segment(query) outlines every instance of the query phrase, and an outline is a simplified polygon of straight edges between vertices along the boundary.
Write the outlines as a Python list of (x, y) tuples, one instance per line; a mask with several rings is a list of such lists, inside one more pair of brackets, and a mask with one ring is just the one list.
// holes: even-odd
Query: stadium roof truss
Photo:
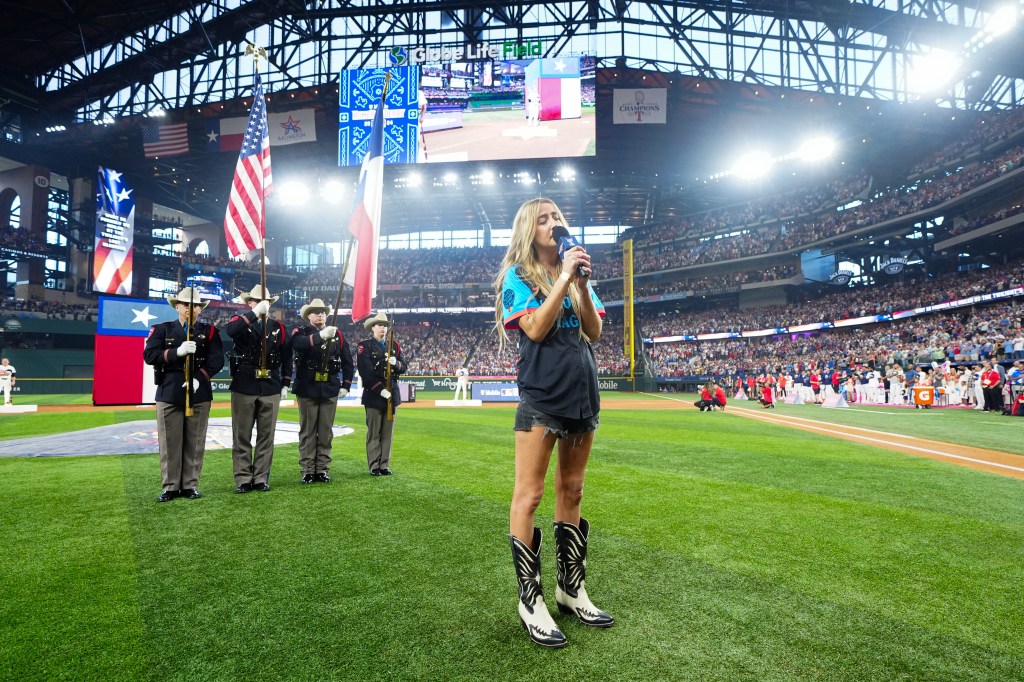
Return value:
[[(253, 66), (241, 57), (246, 40), (267, 47), (271, 65), (264, 79), (272, 92), (336, 84), (340, 70), (389, 66), (390, 48), (540, 41), (545, 55), (594, 55), (601, 66), (623, 66), (901, 102), (920, 97), (908, 86), (913, 57), (939, 47), (959, 54), (1001, 4), (995, 0), (819, 0), (638, 1), (634, 0), (520, 0), (514, 3), (482, 3), (469, 0), (399, 0), (383, 6), (378, 0), (234, 0), (141, 2), (139, 12), (124, 20), (123, 4), (98, 0), (88, 3), (34, 3), (20, 11), (19, 31), (0, 31), (8, 46), (1, 50), (33, 76), (39, 110), (64, 113), (78, 121), (143, 114), (156, 109), (179, 109), (236, 99), (252, 93)], [(1019, 106), (1024, 90), (1018, 51), (998, 60), (986, 59), (982, 67), (965, 63), (965, 76), (942, 97), (955, 107), (983, 109)], [(67, 8), (62, 22), (54, 22), (54, 6)], [(103, 26), (104, 8), (119, 19)], [(17, 52), (29, 40), (37, 51)], [(93, 15), (79, 18), (80, 6), (89, 8)], [(46, 31), (61, 34), (46, 44)], [(82, 27), (89, 20), (88, 41)]]

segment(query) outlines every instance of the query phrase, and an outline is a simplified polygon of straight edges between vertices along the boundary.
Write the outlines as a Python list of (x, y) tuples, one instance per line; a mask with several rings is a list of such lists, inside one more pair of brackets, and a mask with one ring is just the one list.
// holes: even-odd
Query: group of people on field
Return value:
[[(580, 244), (560, 246), (556, 228), (564, 226), (564, 216), (552, 201), (538, 197), (522, 204), (514, 217), (511, 241), (495, 280), (495, 325), (502, 347), (517, 330), (519, 404), (514, 418), (515, 472), (508, 534), (518, 592), (518, 616), (533, 643), (559, 649), (568, 641), (548, 610), (542, 587), (541, 548), (543, 531), (533, 523), (543, 496), (550, 459), (557, 446), (554, 525), (555, 563), (555, 600), (558, 610), (593, 628), (611, 628), (615, 619), (592, 603), (584, 586), (591, 525), (581, 514), (585, 474), (599, 420), (600, 403), (597, 367), (592, 343), (601, 336), (605, 308), (590, 284), (593, 269), (589, 254)], [(278, 298), (259, 285), (241, 299), (251, 310), (232, 318), (222, 329), (234, 342), (231, 364), (232, 457), (237, 494), (269, 490), (278, 408), (290, 385), (298, 398), (300, 418), (300, 466), (302, 483), (328, 482), (335, 405), (350, 389), (355, 366), (362, 382), (367, 431), (367, 462), (371, 475), (389, 476), (393, 423), (390, 413), (399, 402), (398, 377), (408, 369), (387, 316), (380, 312), (363, 323), (372, 336), (358, 344), (354, 361), (342, 333), (325, 323), (329, 308), (316, 298), (300, 310), (301, 323), (290, 331), (267, 314)], [(178, 312), (178, 320), (153, 326), (145, 346), (145, 362), (152, 366), (158, 383), (157, 406), (162, 484), (161, 503), (178, 497), (197, 499), (212, 392), (211, 380), (225, 364), (222, 330), (198, 319), (206, 305), (190, 287), (167, 299)]]
[[(259, 284), (240, 298), (250, 311), (232, 317), (222, 330), (234, 342), (230, 356), (231, 384), (232, 463), (236, 494), (269, 491), (279, 407), (290, 390), (296, 395), (300, 421), (299, 438), (300, 481), (304, 484), (329, 482), (336, 401), (347, 396), (357, 369), (363, 386), (361, 402), (365, 409), (367, 428), (366, 449), (369, 472), (376, 476), (389, 475), (394, 409), (400, 402), (397, 378), (407, 370), (400, 346), (390, 333), (392, 322), (383, 312), (363, 322), (372, 336), (358, 344), (355, 363), (346, 339), (337, 327), (326, 325), (329, 307), (317, 298), (300, 308), (301, 322), (289, 331), (283, 322), (269, 316), (270, 307), (278, 300)], [(207, 303), (190, 287), (166, 299), (178, 311), (178, 319), (153, 326), (145, 345), (144, 360), (154, 371), (162, 484), (160, 503), (180, 497), (195, 499), (201, 497), (199, 486), (212, 396), (212, 379), (225, 365), (224, 344), (219, 327), (198, 320)]]

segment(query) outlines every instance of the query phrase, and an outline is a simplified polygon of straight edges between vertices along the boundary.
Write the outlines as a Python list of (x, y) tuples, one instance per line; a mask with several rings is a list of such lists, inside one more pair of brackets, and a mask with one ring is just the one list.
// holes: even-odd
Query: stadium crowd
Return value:
[(746, 375), (770, 372), (806, 373), (813, 369), (860, 368), (878, 369), (886, 365), (899, 365), (905, 368), (918, 364), (966, 362), (975, 364), (984, 360), (1010, 360), (1024, 358), (1024, 308), (1019, 301), (976, 307), (949, 314), (940, 313), (891, 322), (868, 325), (850, 330), (824, 330), (815, 334), (781, 335), (771, 337), (657, 344), (648, 350), (655, 375), (660, 378), (678, 378), (697, 375)]
[(1024, 261), (1015, 260), (1005, 265), (946, 274), (934, 277), (908, 276), (902, 281), (860, 288), (845, 287), (804, 303), (761, 307), (744, 310), (716, 308), (712, 310), (675, 313), (663, 312), (642, 314), (640, 324), (645, 336), (655, 337), (765, 329), (891, 313), (976, 295), (1024, 286)]

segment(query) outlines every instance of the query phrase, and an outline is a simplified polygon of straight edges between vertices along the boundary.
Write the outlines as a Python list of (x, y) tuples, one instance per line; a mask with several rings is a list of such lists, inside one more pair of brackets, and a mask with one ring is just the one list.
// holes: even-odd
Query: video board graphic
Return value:
[(420, 134), (419, 68), (413, 66), (341, 71), (339, 82), (339, 166), (361, 165), (366, 152), (374, 115), (381, 98), (387, 73), (391, 73), (385, 105), (384, 156), (386, 164), (417, 162)]

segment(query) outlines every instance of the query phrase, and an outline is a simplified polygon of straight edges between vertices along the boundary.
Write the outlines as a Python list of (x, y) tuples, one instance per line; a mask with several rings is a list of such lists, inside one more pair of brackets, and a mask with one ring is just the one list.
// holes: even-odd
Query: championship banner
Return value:
[(130, 295), (132, 288), (132, 268), (133, 238), (135, 211), (134, 200), (131, 196), (133, 191), (122, 178), (122, 173), (99, 166), (98, 172), (93, 267), (94, 279), (93, 290), (100, 293)]
[(618, 88), (613, 90), (613, 124), (665, 124), (667, 120), (667, 88), (624, 89)]
[(624, 267), (623, 272), (623, 305), (624, 327), (624, 353), (629, 362), (630, 376), (634, 376), (635, 336), (634, 329), (634, 322), (633, 255), (633, 239), (623, 240), (622, 246)]
[(144, 348), (151, 327), (156, 324), (179, 319), (176, 310), (165, 302), (145, 299), (134, 299), (99, 297), (99, 317), (95, 341), (94, 362), (93, 405), (124, 405), (151, 404), (155, 402), (156, 388), (152, 366), (145, 364), (143, 357)]
[(384, 122), (382, 154), (384, 164), (416, 163), (419, 155), (420, 135), (420, 73), (418, 67), (401, 66), (385, 69), (363, 69), (341, 71), (339, 78), (339, 127), (338, 132), (339, 166), (361, 165), (367, 155), (375, 114), (383, 92), (386, 73), (391, 74), (384, 106)]

